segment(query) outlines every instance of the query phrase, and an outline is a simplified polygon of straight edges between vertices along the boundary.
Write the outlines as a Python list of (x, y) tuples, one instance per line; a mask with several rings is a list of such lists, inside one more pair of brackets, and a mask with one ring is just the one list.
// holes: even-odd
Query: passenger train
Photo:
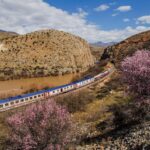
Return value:
[(85, 78), (82, 80), (68, 84), (61, 86), (57, 86), (59, 87), (52, 88), (45, 90), (43, 90), (36, 92), (28, 94), (21, 95), (13, 97), (8, 98), (6, 99), (0, 100), (0, 112), (4, 111), (21, 106), (31, 103), (32, 103), (39, 100), (43, 100), (53, 96), (68, 92), (82, 87), (92, 83), (93, 82), (102, 78), (103, 78), (108, 75), (111, 71), (111, 69), (109, 69), (109, 70), (99, 74), (93, 77), (89, 77)]

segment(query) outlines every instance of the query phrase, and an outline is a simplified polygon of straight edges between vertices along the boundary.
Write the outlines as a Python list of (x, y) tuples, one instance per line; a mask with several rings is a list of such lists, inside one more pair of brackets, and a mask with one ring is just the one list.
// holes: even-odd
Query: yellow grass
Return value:
[[(83, 112), (78, 112), (74, 114), (73, 115), (73, 120), (75, 120), (79, 122), (80, 123), (84, 123), (91, 119), (93, 122), (94, 117), (98, 117), (94, 119), (100, 118), (96, 121), (98, 121), (102, 120), (101, 121), (105, 119), (110, 115), (111, 115), (110, 113), (106, 112), (105, 111), (107, 107), (116, 103), (118, 103), (117, 99), (115, 98), (118, 97), (122, 97), (123, 95), (123, 93), (121, 92), (115, 92), (108, 95), (108, 96), (100, 100), (97, 99), (95, 100), (91, 103), (86, 106), (86, 110)], [(99, 116), (96, 115), (98, 114)]]

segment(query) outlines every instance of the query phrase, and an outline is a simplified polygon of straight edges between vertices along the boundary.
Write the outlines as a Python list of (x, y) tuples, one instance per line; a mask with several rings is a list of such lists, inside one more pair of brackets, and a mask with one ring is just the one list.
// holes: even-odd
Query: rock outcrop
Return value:
[(45, 30), (41, 31), (38, 31), (24, 35), (20, 35), (2, 40), (0, 43), (0, 76), (2, 80), (4, 76), (6, 78), (32, 77), (41, 76), (56, 75), (84, 71), (90, 67), (94, 65), (94, 60), (92, 55), (90, 51), (90, 47), (88, 43), (84, 40), (79, 37), (61, 31), (51, 30)]
[(108, 47), (105, 49), (103, 54), (101, 58), (104, 59), (108, 58), (113, 61), (113, 62), (118, 63), (124, 59), (125, 57), (129, 55), (129, 56), (133, 54), (135, 51), (145, 49), (150, 50), (150, 31), (146, 31), (148, 32), (142, 32), (144, 33), (137, 34), (119, 43), (112, 46)]

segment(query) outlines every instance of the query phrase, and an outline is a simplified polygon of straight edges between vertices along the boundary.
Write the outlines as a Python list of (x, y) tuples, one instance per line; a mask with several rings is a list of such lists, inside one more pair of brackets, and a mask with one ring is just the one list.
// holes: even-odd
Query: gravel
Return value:
[(150, 121), (145, 123), (144, 123), (140, 125), (135, 126), (130, 129), (126, 129), (121, 131), (117, 131), (115, 136), (111, 136), (106, 139), (104, 139), (98, 143), (98, 141), (97, 140), (97, 144), (93, 144), (87, 145), (89, 144), (82, 146), (78, 146), (77, 145), (76, 150), (150, 150)]

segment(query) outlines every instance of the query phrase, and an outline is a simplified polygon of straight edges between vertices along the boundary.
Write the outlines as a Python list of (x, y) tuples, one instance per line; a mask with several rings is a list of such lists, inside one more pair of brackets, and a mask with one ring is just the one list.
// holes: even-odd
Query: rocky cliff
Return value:
[(87, 42), (79, 37), (61, 31), (51, 30), (45, 30), (41, 31), (38, 31), (24, 35), (20, 35), (2, 40), (0, 43), (0, 76), (2, 80), (4, 76), (6, 80), (6, 78), (30, 77), (43, 76), (63, 74), (75, 72), (84, 71), (88, 69), (89, 67), (94, 65), (93, 55), (91, 55), (90, 48)]
[(103, 55), (102, 54), (102, 59), (104, 59), (108, 58), (114, 62), (116, 63), (120, 62), (124, 58), (129, 55), (132, 55), (135, 51), (145, 49), (150, 50), (150, 31), (146, 31), (148, 32), (142, 32), (144, 33), (137, 34), (119, 43), (109, 47), (105, 49)]

